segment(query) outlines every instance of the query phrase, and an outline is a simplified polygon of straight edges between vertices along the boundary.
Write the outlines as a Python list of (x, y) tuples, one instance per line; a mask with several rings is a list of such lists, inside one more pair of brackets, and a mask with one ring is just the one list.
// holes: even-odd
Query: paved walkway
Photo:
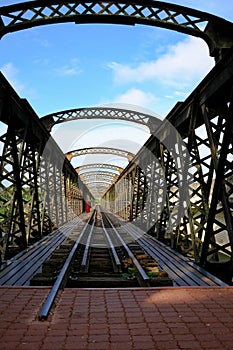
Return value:
[(56, 305), (47, 321), (38, 321), (37, 314), (49, 289), (42, 287), (0, 287), (0, 350), (106, 350), (116, 350), (195, 349), (233, 349), (233, 287), (208, 287), (204, 288), (194, 287), (135, 289), (95, 289), (68, 289), (58, 295)]

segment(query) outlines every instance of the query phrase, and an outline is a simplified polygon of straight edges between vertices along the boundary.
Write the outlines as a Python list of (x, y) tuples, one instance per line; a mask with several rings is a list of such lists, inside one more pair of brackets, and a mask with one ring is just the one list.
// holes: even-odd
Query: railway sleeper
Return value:
[(41, 272), (37, 273), (30, 281), (30, 285), (33, 286), (39, 285), (40, 286), (49, 286), (53, 285), (56, 280), (57, 277), (63, 266), (65, 261), (71, 250), (73, 245), (71, 244), (62, 244), (61, 246), (52, 253), (49, 259), (44, 261), (41, 268)]
[[(82, 259), (86, 246), (80, 243), (75, 254), (69, 274), (66, 287), (91, 288), (114, 288), (160, 286), (168, 286), (173, 285), (172, 281), (167, 274), (159, 269), (158, 263), (147, 254), (137, 242), (131, 242), (127, 244), (129, 248), (139, 262), (149, 278), (144, 280), (137, 269), (132, 260), (129, 256), (124, 246), (119, 246), (115, 248), (122, 265), (116, 265), (113, 257), (112, 250), (106, 246), (103, 233), (99, 228), (96, 227), (88, 254), (86, 265), (82, 265)], [(63, 244), (53, 252), (49, 260), (45, 261), (42, 266), (42, 272), (39, 273), (31, 280), (30, 285), (39, 285), (48, 286), (53, 285), (57, 277), (73, 246), (73, 241), (69, 241), (69, 244)], [(129, 235), (122, 233), (129, 241)]]
[[(153, 287), (166, 286), (173, 286), (173, 281), (166, 272), (162, 270), (157, 261), (145, 252), (141, 246), (137, 243), (133, 242), (128, 244), (128, 246), (144, 270), (151, 279), (147, 282), (142, 280), (138, 274), (137, 278), (139, 279), (141, 286), (149, 286)], [(122, 260), (123, 265), (121, 269), (127, 273), (137, 273), (133, 264), (130, 258)]]
[(136, 278), (128, 279), (123, 278), (121, 274), (105, 274), (101, 273), (99, 276), (97, 272), (93, 274), (81, 275), (69, 277), (66, 287), (79, 288), (121, 288), (140, 287)]

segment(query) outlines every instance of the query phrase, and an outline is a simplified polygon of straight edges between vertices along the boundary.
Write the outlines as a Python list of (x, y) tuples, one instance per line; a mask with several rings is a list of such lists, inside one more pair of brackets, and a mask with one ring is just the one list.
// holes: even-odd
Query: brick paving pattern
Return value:
[(20, 287), (0, 287), (0, 350), (7, 350), (123, 350), (204, 349), (208, 350), (233, 349), (233, 287), (203, 287), (173, 288), (127, 289), (67, 289), (59, 294), (48, 320), (42, 322), (37, 319), (38, 312), (49, 290), (48, 288)]

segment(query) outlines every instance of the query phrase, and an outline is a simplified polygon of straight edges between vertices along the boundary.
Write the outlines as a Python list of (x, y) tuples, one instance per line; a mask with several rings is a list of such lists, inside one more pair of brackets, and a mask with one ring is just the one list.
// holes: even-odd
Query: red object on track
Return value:
[(89, 213), (90, 211), (91, 206), (91, 202), (89, 201), (87, 201), (86, 204), (86, 212)]

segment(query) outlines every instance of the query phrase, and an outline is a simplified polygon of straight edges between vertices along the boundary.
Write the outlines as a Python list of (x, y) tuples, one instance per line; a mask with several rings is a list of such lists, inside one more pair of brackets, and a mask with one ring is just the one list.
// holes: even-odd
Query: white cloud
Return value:
[(55, 70), (58, 75), (63, 76), (75, 76), (81, 73), (82, 72), (80, 68), (79, 69), (78, 60), (75, 58), (71, 60), (70, 63), (63, 66)]
[(40, 66), (44, 65), (42, 66), (48, 65), (49, 61), (49, 59), (47, 58), (37, 58), (39, 59), (35, 59), (33, 62), (33, 63), (38, 65)]
[(167, 51), (156, 60), (146, 62), (142, 62), (135, 66), (128, 64), (122, 64), (113, 62), (108, 65), (113, 71), (114, 75), (114, 81), (119, 84), (122, 84), (132, 82), (142, 82), (155, 79), (165, 84), (175, 86), (181, 86), (185, 87), (203, 77), (214, 65), (214, 60), (209, 55), (208, 47), (202, 39), (191, 37), (189, 37), (175, 45), (168, 46)]
[(0, 67), (0, 70), (9, 82), (16, 92), (18, 94), (28, 99), (32, 99), (33, 100), (38, 98), (38, 94), (37, 90), (32, 87), (28, 86), (27, 82), (25, 84), (21, 82), (18, 76), (19, 76), (19, 71), (14, 65), (11, 61)]
[(66, 66), (62, 67), (60, 70), (60, 74), (64, 76), (71, 76), (79, 74), (80, 71), (77, 68)]
[(9, 82), (17, 92), (18, 93), (20, 94), (25, 92), (25, 88), (24, 84), (20, 82), (17, 76), (18, 76), (18, 69), (14, 66), (12, 62), (8, 62), (0, 68), (0, 69), (3, 74), (7, 79)]
[(116, 96), (113, 102), (116, 103), (121, 103), (126, 104), (137, 105), (142, 107), (151, 108), (151, 106), (157, 101), (156, 96), (149, 92), (145, 92), (142, 90), (136, 88), (132, 88), (120, 95)]

